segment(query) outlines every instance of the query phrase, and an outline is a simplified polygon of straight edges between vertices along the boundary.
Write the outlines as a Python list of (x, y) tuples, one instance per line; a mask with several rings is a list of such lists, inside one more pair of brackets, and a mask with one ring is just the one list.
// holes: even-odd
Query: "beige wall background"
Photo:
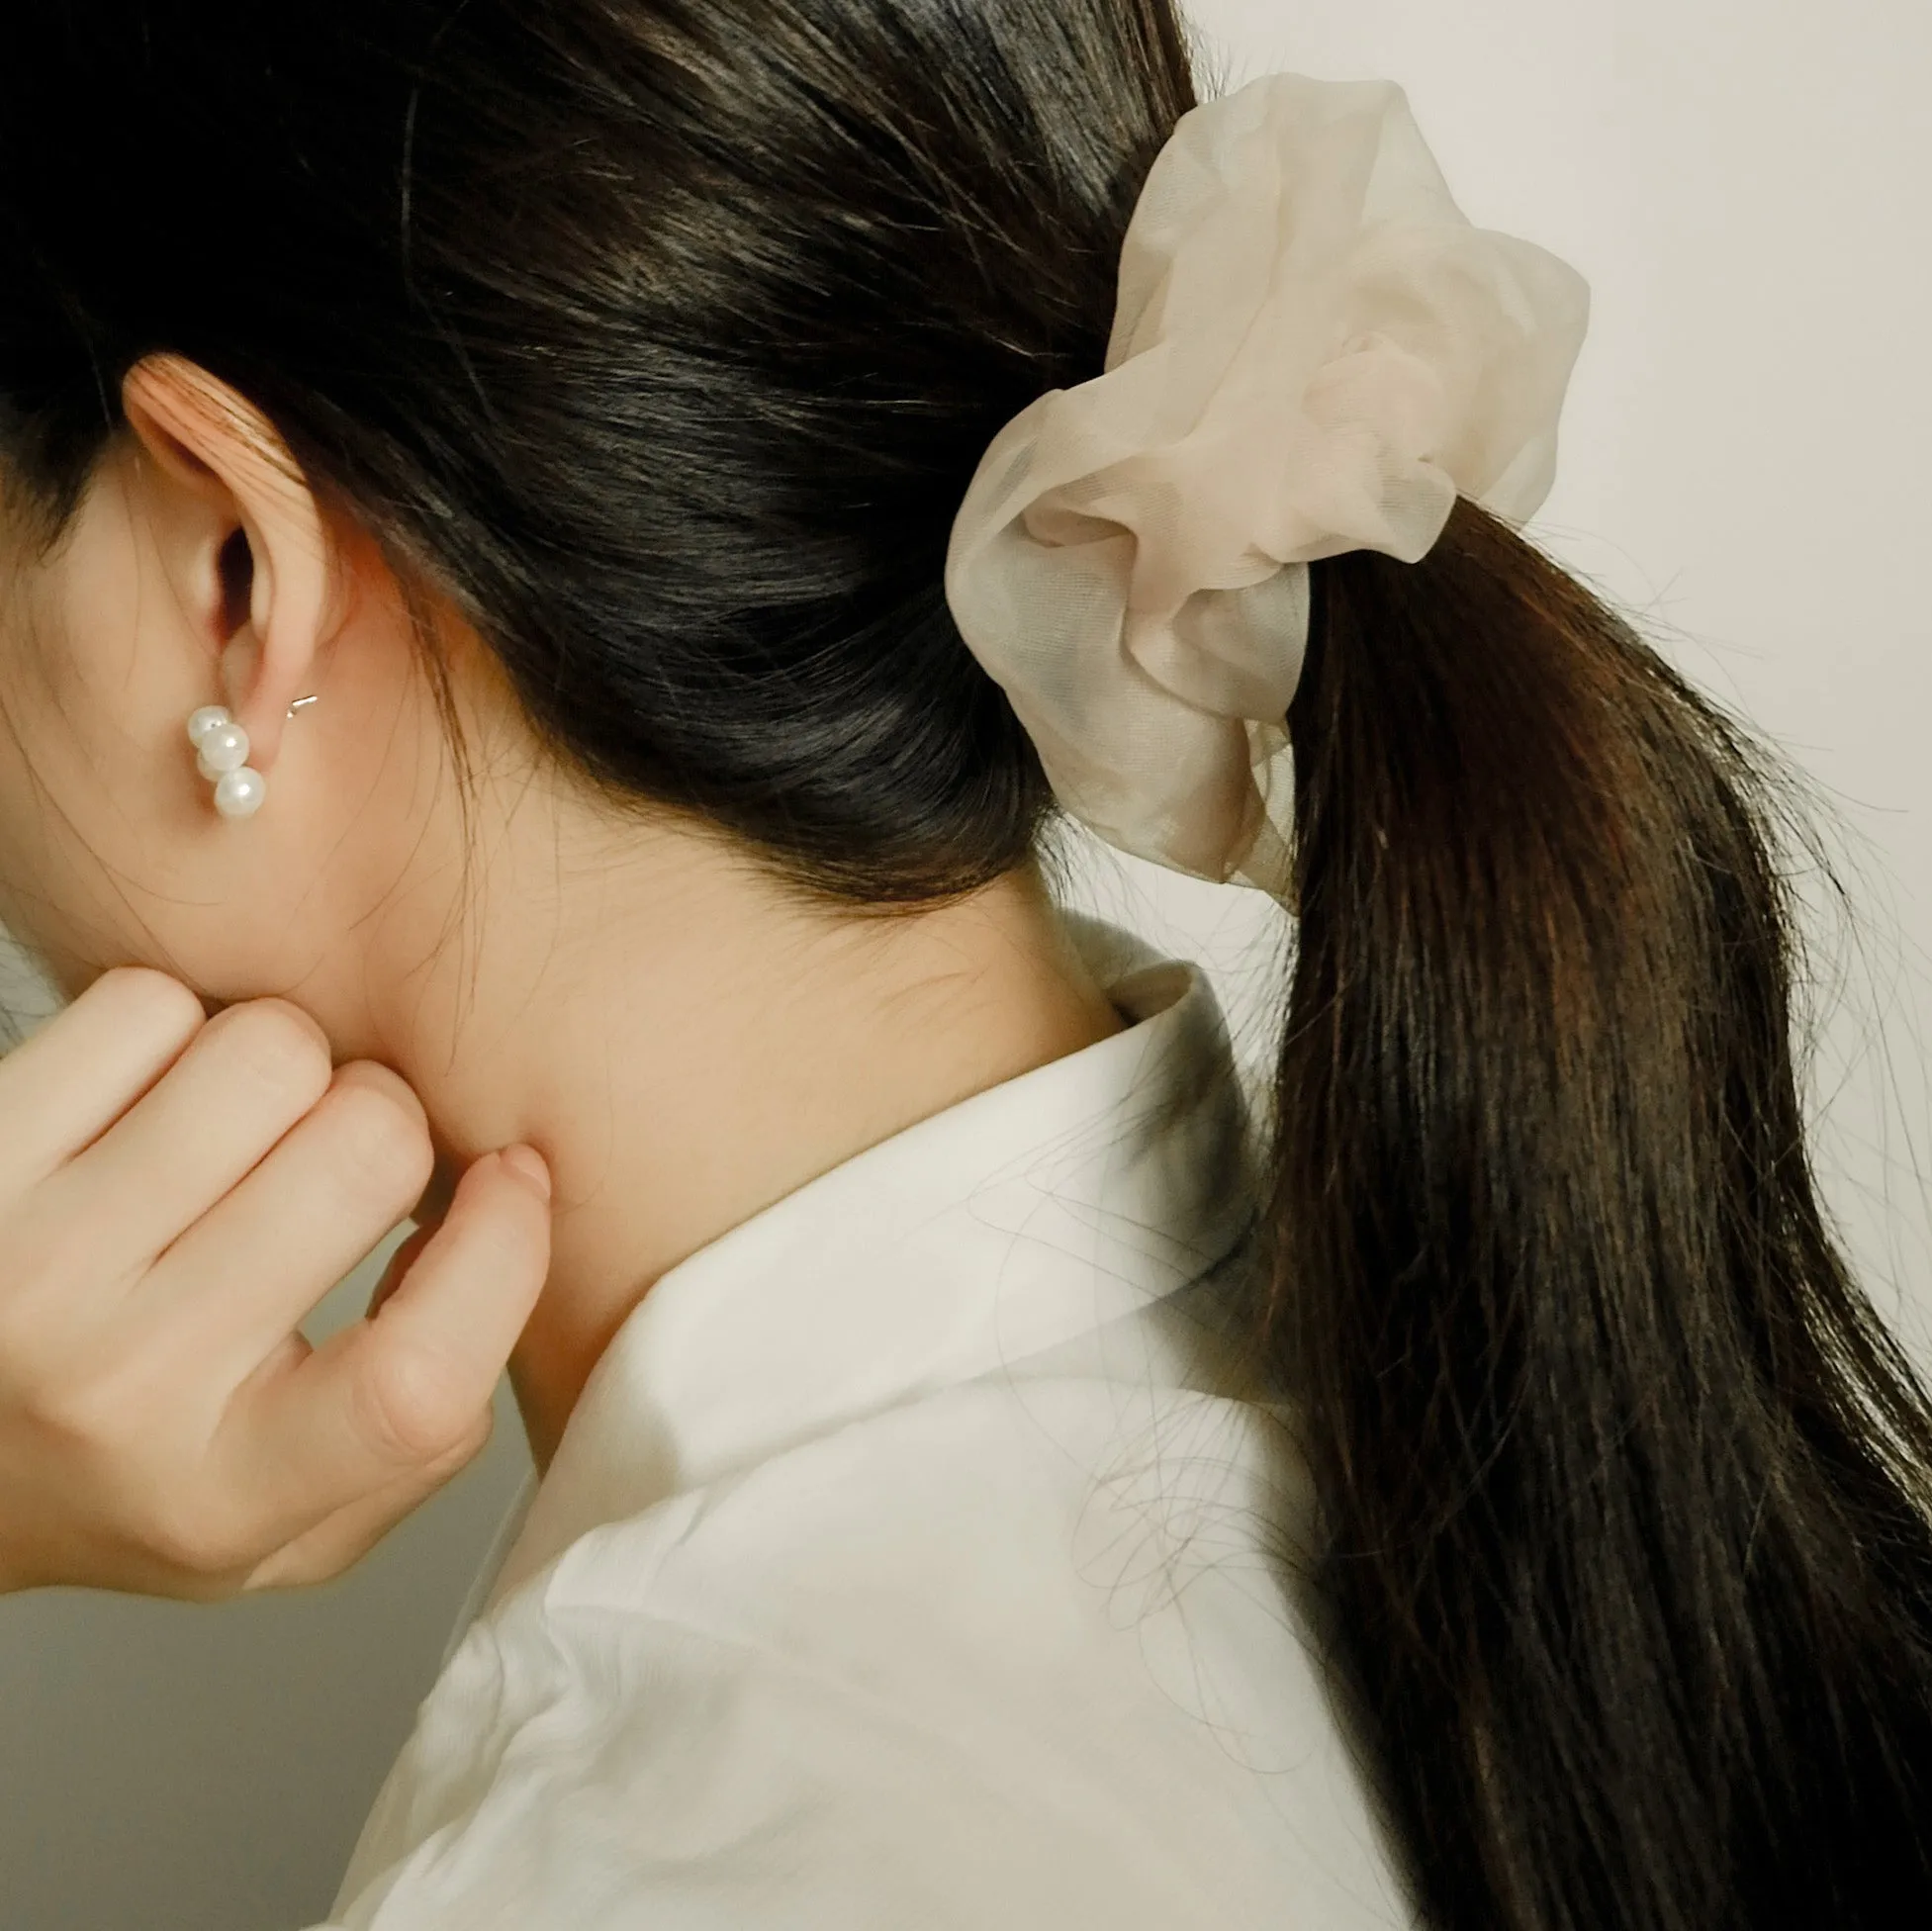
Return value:
[[(1829, 922), (1817, 1089), (1830, 1193), (1882, 1306), (1932, 1364), (1932, 1219), (1927, 1213), (1924, 1023), (1932, 1013), (1932, 781), (1923, 747), (1932, 695), (1932, 623), (1922, 582), (1932, 494), (1932, 13), (1913, 0), (1194, 0), (1194, 15), (1237, 78), (1273, 69), (1401, 80), (1466, 213), (1555, 249), (1594, 283), (1594, 322), (1568, 408), (1561, 481), (1531, 532), (1625, 609), (1669, 655), (1781, 743), (1817, 784), (1862, 912), (1855, 942)], [(205, 1610), (73, 1591), (0, 1600), (0, 1931), (292, 1931), (324, 1911), (362, 1816), (427, 1687), (475, 1567), (527, 1463), (512, 1407), (500, 1396), (498, 1433), (483, 1458), (338, 1584), (308, 1596)], [(1099, 854), (1080, 887), (1083, 902), (1212, 964), (1244, 1041), (1263, 1051), (1282, 931), (1266, 903)], [(317, 1311), (313, 1335), (359, 1314), (373, 1276), (367, 1268)]]

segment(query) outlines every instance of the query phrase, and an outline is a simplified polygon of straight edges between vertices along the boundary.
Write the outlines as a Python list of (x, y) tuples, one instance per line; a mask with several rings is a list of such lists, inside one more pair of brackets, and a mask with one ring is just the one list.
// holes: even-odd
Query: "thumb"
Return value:
[(533, 1152), (517, 1148), (481, 1157), (464, 1173), (442, 1225), (428, 1231), (414, 1261), (402, 1265), (378, 1312), (331, 1336), (263, 1398), (266, 1415), (251, 1463), (273, 1491), (263, 1512), (304, 1527), (397, 1485), (410, 1471), (450, 1473), (480, 1447), (496, 1384), (544, 1287), (548, 1267), (550, 1228), (547, 1169)]
[(394, 1294), (411, 1268), (419, 1257), (436, 1232), (440, 1221), (419, 1225), (395, 1250), (371, 1296), (364, 1317), (372, 1320), (381, 1308)]
[(449, 1394), (466, 1387), (478, 1393), (476, 1406), (487, 1407), (492, 1390), (545, 1284), (549, 1261), (551, 1182), (547, 1166), (533, 1149), (519, 1146), (478, 1159), (462, 1176), (441, 1224), (414, 1233), (398, 1252), (372, 1300), (364, 1336), (369, 1346), (394, 1358), (404, 1350), (431, 1372), (429, 1381)]

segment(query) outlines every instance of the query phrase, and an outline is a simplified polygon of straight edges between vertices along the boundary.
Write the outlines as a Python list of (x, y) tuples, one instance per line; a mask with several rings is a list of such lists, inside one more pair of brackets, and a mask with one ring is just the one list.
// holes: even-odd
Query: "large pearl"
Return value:
[(223, 773), (214, 789), (214, 803), (221, 815), (232, 819), (246, 818), (259, 809), (265, 798), (265, 780), (259, 772), (245, 766)]
[(187, 724), (187, 733), (190, 743), (199, 749), (205, 736), (215, 728), (231, 722), (230, 712), (223, 705), (207, 705), (196, 709), (191, 715)]
[(236, 771), (246, 765), (251, 743), (245, 729), (230, 720), (213, 725), (204, 732), (198, 747), (198, 768), (205, 779), (216, 780), (225, 774)]

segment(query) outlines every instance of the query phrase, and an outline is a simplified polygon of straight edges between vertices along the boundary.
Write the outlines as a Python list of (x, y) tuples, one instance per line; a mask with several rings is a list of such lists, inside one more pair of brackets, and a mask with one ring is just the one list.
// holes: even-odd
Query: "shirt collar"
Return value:
[(1200, 966), (1162, 957), (1123, 929), (1069, 913), (1066, 923), (1089, 968), (1132, 1024), (1122, 1032), (966, 1099), (865, 1150), (745, 1221), (660, 1276), (623, 1324), (589, 1377), (542, 1482), (531, 1477), (475, 1592), (492, 1609), (584, 1534), (850, 1422), (1056, 1347), (1189, 1284), (1237, 1245), (1252, 1218), (1244, 1104), (1220, 1006)]

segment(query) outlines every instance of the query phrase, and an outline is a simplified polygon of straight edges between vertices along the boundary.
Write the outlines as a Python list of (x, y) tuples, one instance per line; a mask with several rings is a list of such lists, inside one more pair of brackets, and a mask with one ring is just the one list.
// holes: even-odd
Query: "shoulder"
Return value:
[[(395, 1913), (345, 1922), (440, 1931), (505, 1885), (543, 1904), (545, 1922), (597, 1925), (586, 1883), (613, 1886), (664, 1927), (796, 1925), (1055, 1927), (1280, 1923), (1284, 1883), (1312, 1898), (1362, 1891), (1360, 1820), (1290, 1601), (1242, 1524), (1256, 1480), (1232, 1404), (1177, 1399), (1123, 1429), (1118, 1387), (1049, 1379), (968, 1385), (867, 1419), (703, 1491), (592, 1532), (472, 1635), (452, 1661), (446, 1707), (489, 1714), (488, 1777), (476, 1784), (477, 1745), (446, 1729), (439, 1755), (466, 1763), (470, 1796), (388, 1876)], [(1308, 1919), (1331, 1930), (1359, 1920), (1331, 1911)], [(1336, 1825), (1356, 1838), (1334, 1871)], [(467, 1870), (485, 1894), (461, 1895)]]

